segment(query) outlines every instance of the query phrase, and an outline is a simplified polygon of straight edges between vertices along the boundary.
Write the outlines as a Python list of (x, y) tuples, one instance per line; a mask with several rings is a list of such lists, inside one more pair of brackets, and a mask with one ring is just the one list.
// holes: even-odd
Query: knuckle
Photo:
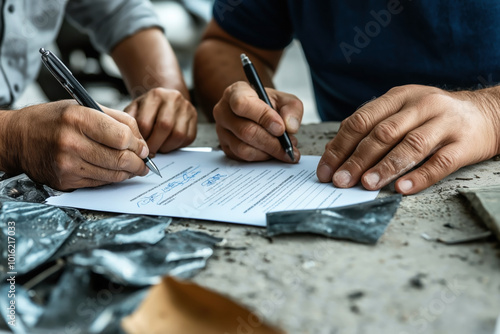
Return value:
[(154, 99), (158, 99), (162, 98), (166, 91), (164, 88), (160, 87), (154, 87), (156, 88), (152, 88), (148, 93), (148, 95), (151, 95)]
[(397, 133), (398, 133), (397, 129), (397, 125), (391, 121), (388, 121), (377, 124), (372, 132), (374, 139), (386, 145), (390, 145), (395, 143), (398, 139)]
[(410, 84), (408, 85), (396, 86), (392, 88), (388, 91), (389, 94), (400, 95), (405, 95), (409, 93), (411, 91), (415, 89), (415, 85)]
[(363, 163), (362, 159), (359, 158), (353, 155), (346, 161), (346, 166), (350, 167), (349, 168), (349, 169), (354, 168), (358, 170), (358, 171), (362, 171), (364, 170)]
[(446, 170), (451, 172), (457, 169), (458, 165), (458, 161), (456, 155), (451, 153), (439, 153), (435, 155), (434, 163), (435, 167), (435, 168), (442, 171)]
[(130, 175), (128, 172), (122, 171), (114, 171), (111, 177), (111, 182), (120, 182), (124, 181), (128, 179)]
[(234, 154), (241, 159), (247, 161), (253, 161), (255, 158), (255, 149), (249, 146), (244, 143), (240, 143), (235, 147), (234, 152)]
[(130, 151), (121, 151), (118, 156), (119, 157), (115, 160), (116, 162), (116, 169), (120, 171), (126, 170), (129, 165), (129, 156), (128, 152)]
[(172, 129), (173, 125), (170, 120), (164, 119), (162, 119), (157, 121), (156, 125), (161, 131), (166, 132), (170, 131)]
[(232, 98), (230, 101), (230, 106), (233, 111), (238, 114), (243, 114), (248, 110), (251, 105), (251, 102), (249, 98), (245, 96), (237, 96), (239, 97)]
[(427, 138), (422, 133), (415, 131), (414, 131), (407, 134), (404, 140), (411, 150), (415, 153), (419, 155), (427, 155), (428, 151), (428, 149)]
[(252, 142), (257, 138), (258, 130), (258, 126), (255, 124), (251, 123), (242, 127), (240, 132), (241, 138), (243, 141), (248, 142)]
[(357, 111), (351, 116), (346, 119), (343, 123), (343, 128), (348, 131), (353, 132), (357, 134), (364, 134), (370, 130), (371, 126), (370, 127), (371, 122), (369, 113), (362, 111)]
[(140, 118), (142, 119), (137, 119), (136, 122), (139, 129), (144, 129), (149, 128), (150, 124), (149, 122), (144, 119)]
[(128, 144), (130, 140), (132, 135), (130, 130), (126, 127), (124, 126), (120, 126), (117, 130), (115, 134), (116, 138), (116, 141), (117, 149), (123, 150), (127, 148), (128, 148)]

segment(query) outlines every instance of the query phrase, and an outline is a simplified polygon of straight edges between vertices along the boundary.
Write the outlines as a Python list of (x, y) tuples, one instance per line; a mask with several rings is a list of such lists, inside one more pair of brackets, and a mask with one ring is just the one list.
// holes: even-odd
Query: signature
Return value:
[(185, 172), (179, 176), (177, 180), (174, 180), (168, 183), (162, 188), (158, 191), (148, 196), (143, 197), (136, 202), (138, 207), (144, 206), (151, 203), (157, 203), (161, 202), (165, 194), (176, 188), (189, 182), (202, 172), (197, 169), (200, 167), (196, 167), (196, 168), (190, 171)]
[(219, 173), (217, 174), (203, 182), (201, 185), (204, 186), (210, 186), (214, 184), (221, 179), (227, 177), (227, 175), (222, 175)]

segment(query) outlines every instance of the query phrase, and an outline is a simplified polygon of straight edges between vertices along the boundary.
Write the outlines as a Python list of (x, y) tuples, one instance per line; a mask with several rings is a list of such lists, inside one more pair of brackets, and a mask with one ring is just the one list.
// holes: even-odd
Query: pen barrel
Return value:
[(272, 108), (274, 109), (274, 108), (266, 92), (266, 91), (254, 66), (251, 63), (244, 66), (244, 71), (247, 78), (249, 82), (254, 89), (257, 93), (260, 99), (262, 100)]

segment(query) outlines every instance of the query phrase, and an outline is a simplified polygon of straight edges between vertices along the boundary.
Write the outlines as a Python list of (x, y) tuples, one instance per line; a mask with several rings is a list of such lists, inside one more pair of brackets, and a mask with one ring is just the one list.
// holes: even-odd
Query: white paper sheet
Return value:
[(243, 163), (228, 159), (222, 152), (194, 152), (178, 151), (164, 155), (157, 155), (153, 160), (161, 171), (162, 178), (150, 172), (146, 177), (137, 177), (120, 183), (94, 188), (79, 189), (73, 192), (49, 198), (47, 204), (110, 212), (191, 218), (262, 226), (266, 225), (265, 212), (291, 210), (324, 208), (348, 205), (371, 200), (377, 196), (378, 191), (367, 191), (359, 187), (348, 189), (334, 188), (331, 183), (325, 184), (318, 182), (315, 172), (320, 156), (302, 156), (299, 164), (288, 164), (276, 161), (253, 163)]

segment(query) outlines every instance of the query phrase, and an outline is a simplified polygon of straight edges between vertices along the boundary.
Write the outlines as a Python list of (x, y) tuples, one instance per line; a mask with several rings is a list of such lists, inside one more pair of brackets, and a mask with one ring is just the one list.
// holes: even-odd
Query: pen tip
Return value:
[(288, 154), (292, 161), (293, 163), (295, 160), (293, 150), (292, 151), (291, 149), (287, 151)]

